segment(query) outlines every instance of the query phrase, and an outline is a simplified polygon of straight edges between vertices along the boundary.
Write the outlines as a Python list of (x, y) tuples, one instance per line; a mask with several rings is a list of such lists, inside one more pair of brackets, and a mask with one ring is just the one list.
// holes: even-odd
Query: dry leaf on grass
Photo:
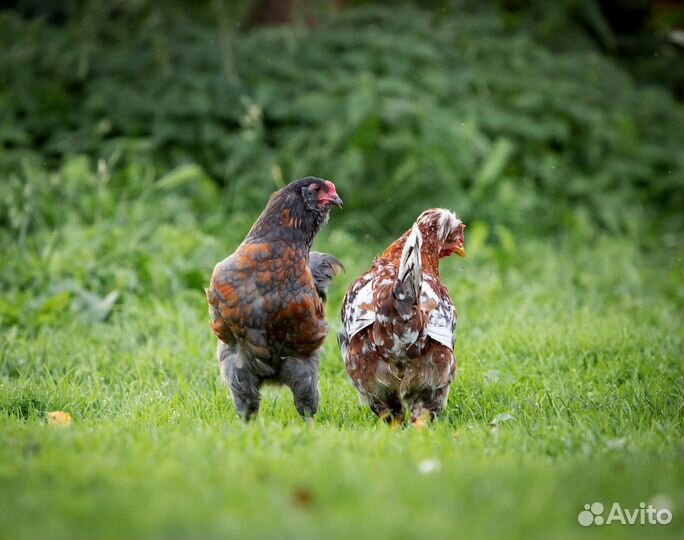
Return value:
[(292, 502), (296, 506), (302, 508), (306, 508), (312, 505), (314, 497), (312, 492), (309, 488), (305, 487), (298, 487), (293, 494)]
[(55, 411), (47, 413), (48, 424), (50, 425), (67, 426), (71, 424), (72, 418), (70, 414), (62, 411)]

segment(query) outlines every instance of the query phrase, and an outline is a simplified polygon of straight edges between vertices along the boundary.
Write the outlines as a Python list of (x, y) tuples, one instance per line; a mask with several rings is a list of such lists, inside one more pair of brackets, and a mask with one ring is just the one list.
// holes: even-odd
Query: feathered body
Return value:
[(260, 386), (265, 382), (284, 383), (292, 389), (297, 410), (302, 416), (313, 417), (318, 407), (318, 352), (328, 332), (328, 326), (324, 314), (325, 293), (331, 280), (341, 270), (341, 264), (332, 256), (309, 251), (314, 237), (327, 221), (331, 205), (343, 205), (332, 182), (310, 177), (293, 182), (272, 195), (267, 206), (237, 250), (214, 267), (210, 287), (206, 290), (212, 329), (218, 338), (218, 358), (224, 380), (231, 389), (238, 413), (247, 420), (259, 412)]
[(457, 313), (447, 289), (439, 278), (439, 259), (454, 253), (465, 256), (463, 246), (465, 225), (449, 210), (431, 209), (421, 215), (410, 230), (388, 247), (382, 255), (374, 260), (372, 267), (352, 284), (345, 297), (342, 309), (343, 328), (338, 337), (347, 371), (364, 402), (378, 415), (393, 423), (403, 422), (408, 408), (412, 424), (421, 425), (444, 409), (456, 368), (454, 350)]

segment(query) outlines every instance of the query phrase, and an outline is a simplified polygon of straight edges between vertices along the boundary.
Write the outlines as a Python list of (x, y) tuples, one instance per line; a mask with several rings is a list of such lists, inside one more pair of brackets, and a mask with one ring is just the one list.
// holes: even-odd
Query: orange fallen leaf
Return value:
[(311, 506), (313, 502), (313, 494), (309, 488), (305, 487), (298, 487), (293, 494), (293, 501), (294, 505), (301, 508), (305, 508)]
[(67, 426), (71, 424), (72, 418), (70, 414), (62, 411), (52, 411), (54, 412), (49, 412), (47, 416), (49, 425)]

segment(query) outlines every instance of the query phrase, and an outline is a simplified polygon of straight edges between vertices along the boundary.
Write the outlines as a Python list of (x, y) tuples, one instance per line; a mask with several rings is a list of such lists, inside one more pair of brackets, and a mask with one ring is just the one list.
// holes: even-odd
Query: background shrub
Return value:
[[(14, 12), (0, 12), (0, 42), (5, 52), (0, 59), (0, 129), (3, 223), (24, 236), (32, 224), (56, 225), (73, 211), (82, 220), (99, 214), (108, 197), (137, 196), (175, 167), (194, 171), (221, 190), (226, 212), (255, 214), (270, 191), (297, 177), (313, 174), (334, 179), (348, 204), (343, 219), (348, 230), (382, 240), (408, 224), (424, 206), (451, 205), (469, 221), (478, 220), (527, 234), (569, 233), (585, 237), (601, 230), (640, 237), (646, 229), (680, 227), (684, 195), (684, 113), (671, 96), (659, 87), (638, 85), (613, 61), (586, 47), (560, 52), (537, 42), (519, 25), (509, 25), (497, 11), (468, 11), (442, 16), (405, 6), (394, 9), (371, 7), (322, 16), (313, 28), (288, 25), (236, 33), (231, 17), (215, 6), (153, 8), (142, 2), (138, 8), (96, 6), (65, 22), (58, 17), (24, 18)], [(205, 181), (200, 188), (189, 188), (193, 211), (200, 215), (213, 209)], [(78, 186), (72, 168), (89, 169), (92, 181)], [(65, 163), (73, 155), (88, 156), (88, 161)]]

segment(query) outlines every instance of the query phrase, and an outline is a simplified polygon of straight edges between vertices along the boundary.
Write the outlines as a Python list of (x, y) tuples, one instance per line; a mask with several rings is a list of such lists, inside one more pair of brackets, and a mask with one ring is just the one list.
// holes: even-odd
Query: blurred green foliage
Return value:
[[(407, 7), (351, 9), (321, 18), (314, 28), (287, 26), (236, 33), (233, 14), (218, 2), (191, 8), (179, 2), (158, 9), (147, 3), (110, 8), (98, 3), (63, 22), (50, 17), (27, 19), (9, 11), (0, 13), (0, 103), (0, 223), (17, 239), (39, 226), (58, 227), (72, 220), (96, 221), (103, 211), (118, 212), (121, 202), (154, 195), (160, 176), (191, 174), (193, 182), (183, 182), (189, 200), (176, 203), (192, 207), (194, 217), (219, 210), (215, 199), (224, 198), (223, 212), (252, 217), (270, 191), (292, 179), (310, 174), (334, 179), (346, 203), (344, 222), (348, 230), (381, 239), (393, 236), (427, 206), (451, 206), (469, 222), (478, 221), (520, 232), (542, 234), (566, 231), (587, 239), (597, 229), (640, 236), (649, 225), (681, 226), (684, 195), (684, 113), (666, 91), (638, 86), (615, 63), (591, 51), (555, 52), (534, 41), (520, 28), (512, 29), (495, 13), (432, 14)], [(159, 217), (182, 219), (160, 201)]]
[[(640, 82), (650, 84), (656, 82), (666, 88), (680, 99), (684, 98), (684, 70), (680, 69), (684, 61), (684, 45), (676, 34), (684, 29), (684, 10), (679, 0), (559, 0), (552, 2), (541, 0), (495, 0), (487, 3), (471, 2), (478, 8), (496, 6), (504, 15), (507, 24), (528, 32), (542, 42), (559, 51), (573, 51), (579, 48), (600, 51), (621, 64)], [(463, 1), (467, 5), (472, 3), (468, 0), (455, 0), (456, 5)]]

